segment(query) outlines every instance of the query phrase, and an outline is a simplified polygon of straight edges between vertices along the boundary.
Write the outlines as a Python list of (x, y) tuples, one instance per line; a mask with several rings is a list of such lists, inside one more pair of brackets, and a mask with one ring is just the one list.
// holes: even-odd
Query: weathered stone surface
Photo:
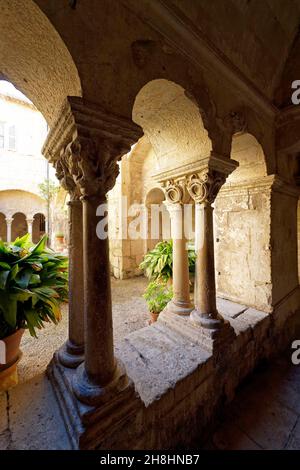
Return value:
[(9, 392), (9, 407), (11, 442), (11, 448), (22, 450), (30, 449), (37, 450), (49, 449), (53, 450), (66, 449), (70, 448), (70, 444), (63, 423), (58, 406), (56, 401), (50, 384), (45, 375), (40, 375), (20, 386), (13, 389)]
[(10, 449), (10, 441), (11, 439), (10, 432), (11, 431), (7, 430), (0, 433), (0, 450), (6, 450)]
[(211, 442), (204, 447), (209, 448), (218, 450), (260, 450), (261, 448), (256, 442), (252, 440), (249, 436), (233, 423), (229, 423), (222, 426), (214, 433), (211, 439)]
[(248, 308), (247, 306), (236, 303), (233, 302), (219, 297), (217, 297), (217, 308), (219, 312), (221, 315), (225, 315), (230, 317), (235, 318), (242, 313)]
[(2, 392), (0, 392), (0, 434), (1, 434), (6, 430), (8, 426), (7, 415), (7, 398), (6, 393)]
[(299, 417), (297, 423), (295, 426), (292, 432), (285, 448), (287, 450), (295, 450), (299, 451), (300, 447), (300, 421)]
[(118, 353), (126, 367), (128, 375), (133, 381), (136, 389), (144, 404), (148, 406), (167, 392), (170, 388), (174, 388), (176, 383), (194, 371), (203, 364), (204, 365), (210, 356), (205, 350), (191, 341), (189, 342), (183, 337), (163, 325), (155, 325), (131, 333), (119, 347)]

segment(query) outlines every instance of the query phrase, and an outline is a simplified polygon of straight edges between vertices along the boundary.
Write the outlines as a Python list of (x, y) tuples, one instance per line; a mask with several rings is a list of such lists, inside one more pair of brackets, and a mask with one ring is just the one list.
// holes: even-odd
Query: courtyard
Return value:
[[(0, 0), (0, 390), (0, 449), (64, 449), (112, 452), (119, 450), (231, 450), (300, 449), (300, 366), (292, 365), (291, 347), (300, 336), (300, 0), (243, 0), (65, 0)], [(20, 383), (14, 383), (17, 366)]]

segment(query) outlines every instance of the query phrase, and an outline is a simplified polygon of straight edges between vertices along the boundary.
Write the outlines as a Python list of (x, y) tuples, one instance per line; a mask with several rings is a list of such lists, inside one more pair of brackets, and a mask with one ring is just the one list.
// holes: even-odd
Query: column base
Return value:
[(217, 317), (216, 317), (211, 314), (202, 314), (196, 309), (195, 309), (191, 312), (190, 317), (190, 319), (196, 326), (200, 326), (207, 329), (212, 330), (218, 330), (223, 326), (224, 322), (223, 318), (218, 314)]
[(169, 311), (178, 315), (187, 316), (193, 311), (194, 307), (192, 303), (186, 302), (175, 301), (171, 300), (166, 307)]
[(66, 367), (75, 369), (76, 368), (84, 361), (84, 346), (77, 346), (72, 343), (71, 343), (68, 339), (58, 351), (57, 354), (58, 354), (58, 358), (61, 364)]
[[(158, 322), (162, 322), (179, 333), (190, 338), (194, 342), (198, 344), (209, 352), (217, 352), (228, 349), (228, 346), (235, 337), (235, 333), (229, 322), (222, 320), (221, 321), (217, 319), (216, 323), (212, 323), (212, 319), (208, 318), (209, 324), (208, 322), (204, 328), (199, 322), (197, 323), (191, 320), (190, 316), (180, 316), (171, 311), (167, 308), (162, 312), (161, 312), (158, 318)], [(208, 323), (210, 328), (206, 327)], [(194, 316), (195, 309), (193, 313)]]
[(54, 390), (71, 443), (73, 449), (104, 449), (108, 448), (108, 441), (110, 447), (114, 447), (112, 443), (115, 443), (115, 448), (118, 448), (118, 429), (124, 429), (133, 419), (139, 404), (132, 383), (127, 380), (125, 388), (119, 389), (114, 389), (114, 393), (110, 394), (109, 398), (106, 402), (96, 406), (92, 406), (82, 403), (75, 395), (73, 391), (73, 383), (76, 372), (74, 369), (63, 367), (56, 352), (46, 371), (48, 377)]
[(118, 363), (117, 362), (113, 377), (110, 382), (105, 385), (101, 385), (91, 382), (86, 372), (84, 362), (77, 369), (73, 379), (72, 385), (73, 391), (76, 396), (81, 402), (91, 406), (99, 406), (110, 400), (116, 393), (123, 392), (121, 391), (128, 386), (128, 379), (124, 368), (122, 364)]

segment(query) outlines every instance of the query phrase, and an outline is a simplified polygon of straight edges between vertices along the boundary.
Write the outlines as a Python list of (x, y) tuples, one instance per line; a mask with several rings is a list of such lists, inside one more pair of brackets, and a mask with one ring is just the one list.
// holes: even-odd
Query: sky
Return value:
[(2, 80), (0, 80), (0, 94), (8, 95), (21, 100), (24, 101), (31, 103), (31, 101), (22, 93), (17, 89), (16, 89), (12, 83)]

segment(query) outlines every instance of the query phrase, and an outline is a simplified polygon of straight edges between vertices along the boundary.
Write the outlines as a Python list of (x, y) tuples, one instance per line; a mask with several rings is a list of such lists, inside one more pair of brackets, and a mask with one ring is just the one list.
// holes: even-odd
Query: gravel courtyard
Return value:
[[(143, 277), (138, 277), (133, 279), (121, 280), (112, 279), (113, 317), (115, 345), (129, 333), (144, 327), (149, 319), (146, 302), (142, 297), (142, 295), (147, 285), (147, 280)], [(38, 339), (32, 338), (26, 330), (21, 345), (23, 356), (18, 368), (19, 378), (20, 383), (27, 381), (44, 371), (52, 356), (55, 350), (59, 348), (67, 338), (68, 330), (68, 306), (64, 304), (62, 321), (57, 325), (50, 324), (38, 333)]]

